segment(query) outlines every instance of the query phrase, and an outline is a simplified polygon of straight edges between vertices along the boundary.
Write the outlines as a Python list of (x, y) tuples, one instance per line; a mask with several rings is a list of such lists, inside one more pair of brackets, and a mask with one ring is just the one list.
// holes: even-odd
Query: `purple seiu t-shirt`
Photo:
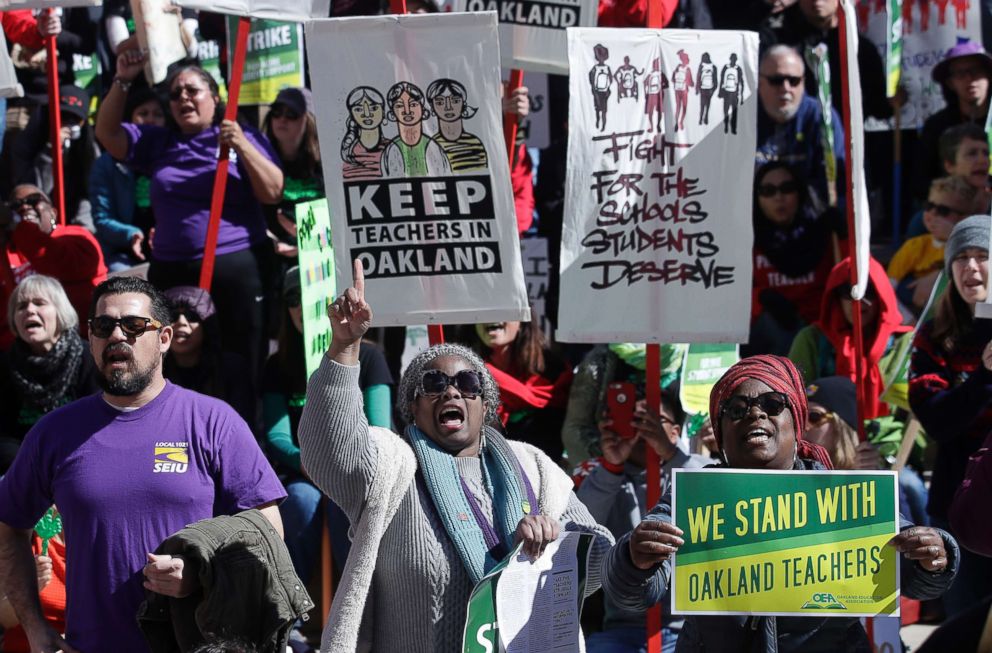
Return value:
[(67, 557), (67, 641), (84, 653), (115, 651), (141, 652), (149, 650), (136, 622), (136, 612), (145, 595), (142, 572), (147, 552), (152, 552), (169, 536), (196, 521), (222, 514), (232, 514), (286, 497), (286, 493), (245, 422), (224, 402), (170, 384), (150, 403), (134, 411), (122, 412), (108, 405), (99, 393), (86, 397), (46, 415), (28, 433), (13, 465), (0, 481), (0, 520), (15, 528), (31, 529), (53, 502), (62, 513)]
[[(163, 261), (186, 261), (202, 258), (206, 240), (210, 203), (219, 154), (219, 127), (211, 127), (189, 137), (168, 128), (123, 123), (129, 142), (126, 163), (139, 173), (151, 178), (150, 196), (155, 217), (154, 258)], [(217, 254), (221, 255), (246, 249), (266, 240), (266, 226), (261, 206), (254, 195), (247, 172), (232, 148), (230, 155), (229, 173), (218, 237)], [(258, 131), (247, 126), (242, 126), (246, 138), (269, 160), (278, 164), (278, 157), (268, 140)]]

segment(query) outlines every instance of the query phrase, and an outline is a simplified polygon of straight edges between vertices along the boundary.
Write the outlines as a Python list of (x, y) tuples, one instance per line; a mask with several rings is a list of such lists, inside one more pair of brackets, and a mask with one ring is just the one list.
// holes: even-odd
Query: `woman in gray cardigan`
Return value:
[(365, 299), (361, 263), (355, 262), (355, 284), (328, 308), (333, 334), (332, 345), (310, 383), (299, 432), (302, 463), (316, 485), (345, 510), (351, 522), (352, 547), (321, 643), (321, 651), (453, 651), (461, 648), (468, 598), (476, 582), (521, 540), (525, 554), (535, 557), (565, 529), (595, 533), (586, 595), (599, 588), (599, 565), (612, 543), (611, 533), (596, 523), (571, 490), (573, 482), (548, 457), (530, 445), (507, 441), (492, 427), (499, 398), (498, 388), (482, 362), (469, 348), (438, 344), (415, 358), (401, 381), (398, 393), (401, 411), (411, 424), (402, 436), (366, 423), (358, 381), (358, 345), (372, 322), (372, 309)]

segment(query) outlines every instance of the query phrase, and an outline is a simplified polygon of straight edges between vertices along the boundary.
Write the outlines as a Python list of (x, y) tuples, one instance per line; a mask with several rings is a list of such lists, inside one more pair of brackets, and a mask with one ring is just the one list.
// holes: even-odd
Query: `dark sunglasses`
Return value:
[(924, 211), (926, 212), (933, 211), (940, 217), (946, 218), (952, 215), (962, 215), (961, 212), (948, 206), (941, 204), (927, 201), (924, 206)]
[(785, 410), (788, 404), (786, 396), (781, 393), (772, 391), (760, 394), (751, 398), (738, 395), (724, 401), (721, 407), (721, 415), (728, 417), (735, 422), (744, 418), (750, 411), (751, 407), (756, 406), (763, 412), (770, 417), (778, 416)]
[(204, 88), (190, 85), (183, 86), (178, 86), (169, 91), (168, 98), (173, 101), (179, 101), (185, 92), (191, 97), (195, 97), (205, 90)]
[(124, 316), (118, 319), (107, 316), (99, 316), (88, 320), (90, 333), (100, 338), (109, 338), (118, 325), (127, 337), (138, 337), (150, 329), (160, 330), (163, 326), (160, 322), (151, 318), (139, 316)]
[(808, 423), (812, 426), (818, 426), (825, 421), (833, 417), (835, 413), (824, 411), (810, 411), (808, 414)]
[(768, 198), (773, 197), (778, 194), (796, 194), (799, 190), (799, 184), (794, 181), (785, 181), (778, 185), (772, 184), (761, 184), (757, 189), (759, 196)]
[(292, 121), (298, 120), (301, 116), (297, 113), (288, 108), (280, 106), (270, 109), (269, 113), (273, 119), (285, 118)]
[(18, 212), (25, 206), (30, 206), (36, 209), (38, 205), (49, 202), (48, 198), (42, 193), (33, 193), (21, 198), (8, 201), (6, 206), (12, 211)]
[(762, 75), (770, 84), (777, 87), (781, 86), (787, 82), (792, 87), (799, 87), (802, 83), (803, 79), (801, 76), (781, 75)]
[(462, 370), (456, 373), (454, 377), (449, 376), (441, 370), (427, 370), (422, 374), (419, 391), (421, 395), (429, 397), (440, 396), (450, 386), (455, 387), (465, 398), (472, 398), (480, 396), (483, 391), (483, 384), (481, 375), (476, 370)]
[(185, 317), (186, 321), (190, 323), (200, 323), (202, 320), (201, 316), (192, 308), (185, 307), (176, 310), (174, 313), (173, 322), (177, 322), (180, 316)]

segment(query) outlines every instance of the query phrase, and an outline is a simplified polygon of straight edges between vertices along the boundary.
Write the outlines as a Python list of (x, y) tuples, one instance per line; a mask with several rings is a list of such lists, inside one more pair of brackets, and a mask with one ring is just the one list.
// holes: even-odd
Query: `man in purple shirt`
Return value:
[[(225, 403), (176, 386), (164, 380), (161, 361), (173, 338), (168, 307), (160, 293), (145, 280), (122, 277), (109, 279), (95, 289), (90, 311), (90, 345), (105, 392), (86, 397), (46, 415), (27, 435), (15, 462), (0, 483), (0, 579), (35, 651), (77, 653), (149, 650), (134, 617), (147, 589), (171, 596), (185, 596), (197, 589), (197, 575), (185, 573), (182, 558), (150, 555), (164, 539), (194, 521), (257, 507), (282, 534), (277, 504), (286, 494), (244, 421)], [(64, 520), (67, 560), (66, 640), (46, 624), (41, 612), (29, 542), (32, 527), (52, 503), (57, 504)]]

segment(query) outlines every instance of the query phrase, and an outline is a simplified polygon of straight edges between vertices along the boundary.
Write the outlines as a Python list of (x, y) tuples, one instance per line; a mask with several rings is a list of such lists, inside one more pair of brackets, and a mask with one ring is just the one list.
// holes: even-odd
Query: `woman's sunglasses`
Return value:
[(287, 108), (280, 106), (271, 109), (269, 113), (272, 119), (285, 118), (292, 121), (298, 120), (301, 116), (297, 113)]
[(778, 185), (772, 184), (761, 184), (757, 189), (759, 196), (769, 198), (781, 193), (782, 194), (794, 194), (798, 192), (799, 188), (799, 184), (794, 181), (786, 181)]
[(827, 420), (832, 418), (835, 414), (833, 412), (814, 410), (808, 412), (808, 423), (812, 426), (818, 426)]
[(126, 316), (119, 318), (114, 318), (107, 316), (99, 316), (89, 320), (90, 333), (100, 338), (109, 338), (118, 325), (127, 337), (138, 337), (150, 329), (161, 329), (163, 325), (158, 321), (151, 318), (139, 316)]
[(21, 198), (8, 201), (7, 206), (11, 211), (18, 212), (25, 206), (30, 206), (35, 209), (40, 204), (49, 202), (48, 198), (43, 193), (33, 193)]
[(739, 421), (745, 417), (753, 406), (757, 406), (760, 410), (770, 417), (778, 416), (788, 407), (788, 401), (784, 394), (775, 391), (760, 394), (750, 398), (738, 395), (724, 401), (721, 407), (721, 415), (728, 417), (734, 421)]
[(194, 98), (202, 92), (206, 90), (205, 88), (189, 85), (177, 86), (170, 91), (168, 95), (169, 99), (173, 101), (179, 101), (185, 92), (189, 97)]
[(419, 394), (428, 397), (434, 397), (443, 394), (449, 386), (454, 386), (465, 398), (472, 398), (480, 396), (483, 391), (483, 384), (481, 375), (476, 370), (461, 370), (452, 377), (440, 370), (428, 370), (423, 373), (420, 381)]
[(924, 212), (933, 212), (940, 217), (945, 218), (949, 217), (952, 215), (961, 215), (963, 214), (959, 211), (943, 204), (927, 201), (924, 206)]

